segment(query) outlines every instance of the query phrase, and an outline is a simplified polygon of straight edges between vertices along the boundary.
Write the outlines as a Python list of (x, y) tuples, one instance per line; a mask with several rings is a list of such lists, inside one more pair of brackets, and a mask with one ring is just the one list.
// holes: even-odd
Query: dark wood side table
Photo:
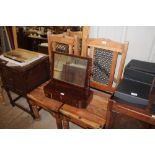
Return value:
[[(0, 72), (2, 80), (3, 87), (6, 91), (9, 98), (10, 102), (12, 105), (12, 106), (16, 106), (29, 113), (32, 114), (32, 110), (31, 109), (29, 110), (20, 105), (15, 102), (22, 97), (26, 97), (27, 92), (28, 93), (38, 86), (46, 81), (50, 78), (50, 73), (49, 60), (47, 55), (45, 55), (39, 59), (34, 61), (31, 63), (27, 65), (22, 67), (20, 66), (8, 66), (7, 64), (8, 62), (4, 60), (0, 59)], [(13, 99), (10, 92), (11, 91), (19, 95), (17, 98)], [(18, 50), (21, 51), (22, 53), (22, 50)]]
[(60, 129), (62, 128), (62, 121), (61, 117), (59, 113), (59, 109), (62, 107), (63, 103), (57, 101), (49, 98), (44, 95), (43, 87), (49, 82), (50, 81), (46, 82), (41, 85), (35, 89), (27, 95), (28, 103), (29, 103), (32, 110), (34, 114), (35, 118), (36, 119), (40, 119), (39, 110), (37, 109), (42, 108), (47, 111), (53, 116), (54, 116), (56, 120), (57, 128)]
[(106, 128), (154, 128), (155, 126), (155, 115), (149, 112), (148, 112), (144, 109), (133, 106), (127, 104), (114, 101), (115, 100), (110, 100), (108, 104), (107, 116), (106, 123)]

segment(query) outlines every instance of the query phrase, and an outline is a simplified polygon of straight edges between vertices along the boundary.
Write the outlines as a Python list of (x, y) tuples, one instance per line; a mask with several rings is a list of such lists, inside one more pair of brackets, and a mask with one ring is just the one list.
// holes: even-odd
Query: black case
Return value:
[(119, 99), (126, 102), (130, 103), (144, 106), (147, 105), (148, 101), (149, 93), (150, 89), (150, 85), (140, 83), (140, 82), (135, 81), (126, 79), (122, 79), (116, 90), (114, 94), (115, 99)]
[(152, 81), (155, 76), (155, 63), (153, 63), (137, 60), (131, 60), (125, 68), (124, 73), (124, 78), (129, 79), (136, 81), (142, 82), (148, 84), (150, 84), (151, 86), (152, 82)]
[[(123, 103), (135, 106), (142, 108), (146, 108), (146, 107), (148, 104), (149, 100), (149, 96), (150, 90), (152, 83), (153, 79), (155, 76), (155, 63), (146, 62), (137, 60), (131, 60), (127, 66), (125, 67), (124, 76), (117, 88), (112, 98), (112, 99), (117, 101)], [(154, 103), (151, 110), (154, 114), (155, 112), (155, 104)], [(155, 87), (152, 88), (155, 89)], [(154, 89), (153, 91), (155, 91)]]

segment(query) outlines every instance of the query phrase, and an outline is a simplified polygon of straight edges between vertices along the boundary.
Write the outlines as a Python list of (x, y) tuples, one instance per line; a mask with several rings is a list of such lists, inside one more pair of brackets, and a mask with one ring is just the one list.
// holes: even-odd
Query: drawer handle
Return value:
[(60, 94), (60, 95), (64, 96), (65, 95), (62, 91)]

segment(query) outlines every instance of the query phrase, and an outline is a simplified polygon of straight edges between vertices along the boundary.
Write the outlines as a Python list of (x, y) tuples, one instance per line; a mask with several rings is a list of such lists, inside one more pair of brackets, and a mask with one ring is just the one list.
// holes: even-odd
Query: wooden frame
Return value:
[[(100, 83), (93, 81), (91, 81), (90, 85), (95, 88), (101, 90), (106, 91), (112, 93), (113, 93), (115, 89), (119, 82), (120, 82), (123, 70), (123, 69), (125, 62), (126, 55), (128, 47), (128, 42), (124, 43), (120, 43), (116, 42), (106, 39), (87, 39), (86, 42), (84, 49), (82, 55), (85, 56), (89, 56), (93, 58), (94, 54), (94, 49), (97, 48), (103, 49), (108, 51), (112, 52), (112, 62), (110, 70), (110, 74), (109, 78), (108, 85), (104, 85)], [(121, 55), (121, 60), (119, 64), (118, 74), (117, 75), (116, 79), (114, 79), (115, 72), (116, 66), (117, 65), (118, 55)], [(90, 48), (90, 55), (88, 55), (88, 48)], [(115, 80), (116, 85), (114, 86), (113, 87), (113, 83)]]
[(87, 62), (86, 71), (85, 82), (83, 87), (79, 86), (78, 86), (71, 84), (72, 86), (71, 87), (75, 86), (76, 87), (88, 90), (89, 88), (89, 86), (90, 82), (89, 84), (91, 73), (91, 69), (92, 59), (90, 58), (84, 57), (73, 55), (70, 54), (70, 55), (63, 53), (53, 52), (52, 55), (51, 59), (52, 57), (52, 68), (51, 72), (52, 70), (51, 75), (51, 80), (55, 82), (60, 82), (65, 83), (59, 80), (54, 78), (54, 62), (55, 54), (58, 54), (64, 56), (62, 55), (74, 58), (78, 58), (82, 60), (86, 60)]

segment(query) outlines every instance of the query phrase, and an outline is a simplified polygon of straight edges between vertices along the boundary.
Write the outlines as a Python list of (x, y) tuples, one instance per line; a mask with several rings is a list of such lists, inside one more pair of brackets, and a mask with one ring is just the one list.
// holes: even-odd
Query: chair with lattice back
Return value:
[(91, 87), (104, 91), (111, 93), (113, 93), (116, 87), (120, 81), (123, 70), (124, 65), (127, 51), (128, 47), (128, 43), (120, 43), (116, 42), (106, 39), (87, 39), (86, 48), (85, 47), (86, 50), (81, 54), (84, 56), (92, 57), (93, 61), (92, 70), (92, 78), (90, 83)]

